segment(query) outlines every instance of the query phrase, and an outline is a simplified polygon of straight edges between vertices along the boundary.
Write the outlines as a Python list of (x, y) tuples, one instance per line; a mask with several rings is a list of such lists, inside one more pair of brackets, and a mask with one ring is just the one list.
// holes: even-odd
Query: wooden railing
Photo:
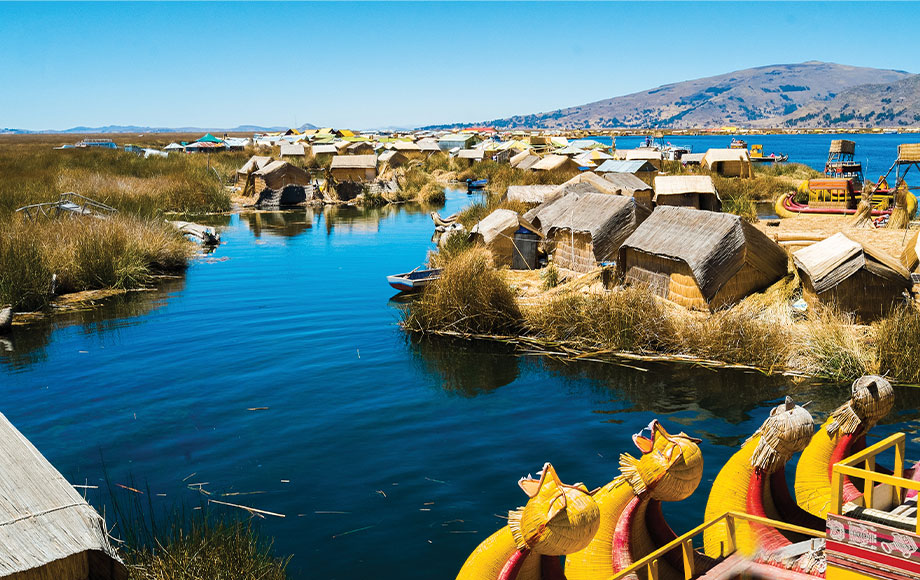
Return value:
[[(900, 504), (903, 500), (902, 493), (906, 490), (920, 491), (920, 481), (903, 478), (905, 455), (905, 435), (901, 432), (888, 437), (845, 459), (834, 465), (832, 471), (831, 492), (832, 494), (830, 512), (840, 515), (843, 507), (843, 493), (844, 477), (856, 478), (864, 480), (864, 507), (872, 508), (876, 484), (887, 484), (892, 486), (893, 505)], [(895, 456), (892, 475), (876, 472), (876, 456), (893, 447), (895, 451)], [(917, 518), (916, 532), (920, 535), (920, 518)], [(862, 463), (862, 467), (856, 467)]]
[(724, 555), (728, 555), (736, 551), (735, 521), (741, 520), (814, 537), (824, 537), (825, 533), (795, 525), (753, 515), (735, 512), (727, 512), (700, 525), (653, 552), (612, 576), (609, 580), (619, 580), (633, 574), (644, 570), (648, 580), (658, 580), (658, 562), (665, 554), (680, 547), (682, 553), (683, 569), (683, 576), (685, 580), (691, 580), (696, 574), (694, 567), (695, 559), (692, 539), (712, 526), (724, 521), (726, 525), (727, 533), (726, 542), (724, 546)]

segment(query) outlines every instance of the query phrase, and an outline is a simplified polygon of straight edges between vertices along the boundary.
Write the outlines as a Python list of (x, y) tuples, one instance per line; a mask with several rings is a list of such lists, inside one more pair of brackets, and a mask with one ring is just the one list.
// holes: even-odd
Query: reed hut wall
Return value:
[(920, 232), (915, 232), (909, 240), (900, 257), (901, 264), (910, 272), (918, 271), (918, 267), (920, 267)]
[(515, 211), (500, 209), (494, 211), (472, 228), (469, 238), (472, 242), (483, 243), (492, 255), (496, 267), (507, 266), (511, 267), (514, 254), (522, 251), (514, 244), (514, 235), (522, 226), (543, 238), (542, 233), (525, 219), (521, 218)]
[(656, 294), (689, 308), (711, 310), (736, 302), (748, 294), (765, 288), (786, 274), (788, 260), (786, 254), (773, 240), (737, 216), (671, 206), (659, 206), (619, 248), (616, 274), (627, 283), (641, 283), (650, 287)]
[(907, 287), (906, 283), (899, 284), (887, 277), (866, 268), (861, 268), (841, 282), (822, 292), (817, 292), (813, 282), (806, 272), (798, 270), (803, 286), (803, 296), (810, 309), (814, 309), (820, 306), (832, 305), (841, 312), (852, 313), (859, 321), (868, 323), (889, 315), (894, 307), (902, 301), (902, 293)]
[(580, 272), (590, 272), (597, 267), (591, 235), (586, 232), (573, 233), (570, 228), (556, 229), (553, 238), (553, 262), (560, 267)]
[(42, 455), (4, 416), (0, 415), (0, 529), (0, 577), (21, 580), (121, 580), (127, 578), (127, 571), (110, 544), (103, 519)]

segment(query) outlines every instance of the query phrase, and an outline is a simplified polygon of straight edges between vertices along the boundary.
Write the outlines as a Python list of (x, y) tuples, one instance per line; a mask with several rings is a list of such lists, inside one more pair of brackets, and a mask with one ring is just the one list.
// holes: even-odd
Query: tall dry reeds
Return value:
[(531, 335), (538, 338), (561, 343), (583, 351), (598, 351), (669, 352), (674, 346), (671, 337), (676, 336), (673, 321), (662, 304), (648, 292), (641, 288), (629, 287), (622, 290), (594, 293), (564, 292), (545, 302), (526, 308), (525, 315)]
[[(185, 267), (194, 246), (186, 240), (170, 225), (160, 220), (148, 220), (121, 214), (105, 219), (83, 218), (67, 218), (27, 220), (18, 215), (4, 221), (0, 236), (0, 303), (11, 303), (20, 311), (45, 307), (54, 297), (52, 290), (59, 294), (77, 291), (112, 288), (123, 289), (140, 287), (150, 282), (154, 275), (179, 271)], [(52, 278), (56, 274), (56, 287), (52, 289)]]
[(920, 316), (920, 312), (915, 305), (904, 305), (898, 307), (887, 317), (876, 324), (874, 328), (874, 340), (878, 355), (878, 369), (880, 373), (892, 376), (902, 381), (915, 384), (920, 383)]
[(877, 367), (875, 353), (869, 344), (867, 328), (856, 326), (854, 317), (850, 314), (840, 313), (829, 306), (810, 311), (807, 321), (799, 324), (792, 345), (792, 354), (790, 358), (790, 366), (811, 375), (842, 382), (851, 381), (863, 375), (873, 373)]
[(464, 334), (489, 335), (514, 335), (523, 329), (523, 317), (513, 292), (503, 277), (494, 267), (488, 250), (478, 247), (465, 251), (448, 262), (443, 268), (440, 279), (426, 287), (419, 298), (404, 312), (403, 325), (413, 331), (426, 332), (454, 332)]

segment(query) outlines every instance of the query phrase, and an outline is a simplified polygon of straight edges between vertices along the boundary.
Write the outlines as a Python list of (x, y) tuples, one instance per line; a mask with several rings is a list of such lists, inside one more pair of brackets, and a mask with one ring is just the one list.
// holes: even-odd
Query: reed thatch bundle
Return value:
[(809, 443), (814, 432), (814, 421), (809, 412), (801, 406), (795, 404), (791, 397), (787, 396), (785, 402), (771, 410), (770, 415), (754, 435), (761, 435), (750, 462), (754, 467), (767, 473), (771, 473), (782, 467), (797, 453), (802, 451)]
[(854, 215), (854, 225), (857, 227), (868, 227), (872, 219), (872, 200), (874, 191), (872, 186), (868, 183), (863, 186), (861, 194), (861, 198)]
[(832, 421), (828, 423), (827, 430), (829, 434), (833, 435), (839, 430), (844, 434), (851, 434), (861, 429), (866, 430), (870, 428), (889, 413), (894, 403), (894, 394), (892, 384), (884, 378), (876, 375), (867, 375), (855, 380), (851, 388), (851, 397), (847, 402), (832, 413)]
[(907, 188), (906, 184), (902, 181), (897, 188), (894, 197), (894, 207), (890, 216), (886, 227), (893, 229), (906, 229), (910, 221), (910, 216), (907, 209), (907, 195), (912, 195)]

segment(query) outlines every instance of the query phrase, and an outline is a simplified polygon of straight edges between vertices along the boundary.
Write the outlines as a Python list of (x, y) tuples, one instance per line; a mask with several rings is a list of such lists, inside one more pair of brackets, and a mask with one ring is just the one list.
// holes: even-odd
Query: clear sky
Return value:
[(694, 3), (558, 3), (536, 2), (490, 3), (106, 3), (0, 3), (0, 127), (42, 129), (111, 125), (228, 127), (244, 124), (275, 125), (313, 124), (360, 128), (484, 120), (572, 106), (685, 80), (761, 65), (821, 60), (846, 64), (920, 72), (920, 53), (914, 45), (920, 3)]

